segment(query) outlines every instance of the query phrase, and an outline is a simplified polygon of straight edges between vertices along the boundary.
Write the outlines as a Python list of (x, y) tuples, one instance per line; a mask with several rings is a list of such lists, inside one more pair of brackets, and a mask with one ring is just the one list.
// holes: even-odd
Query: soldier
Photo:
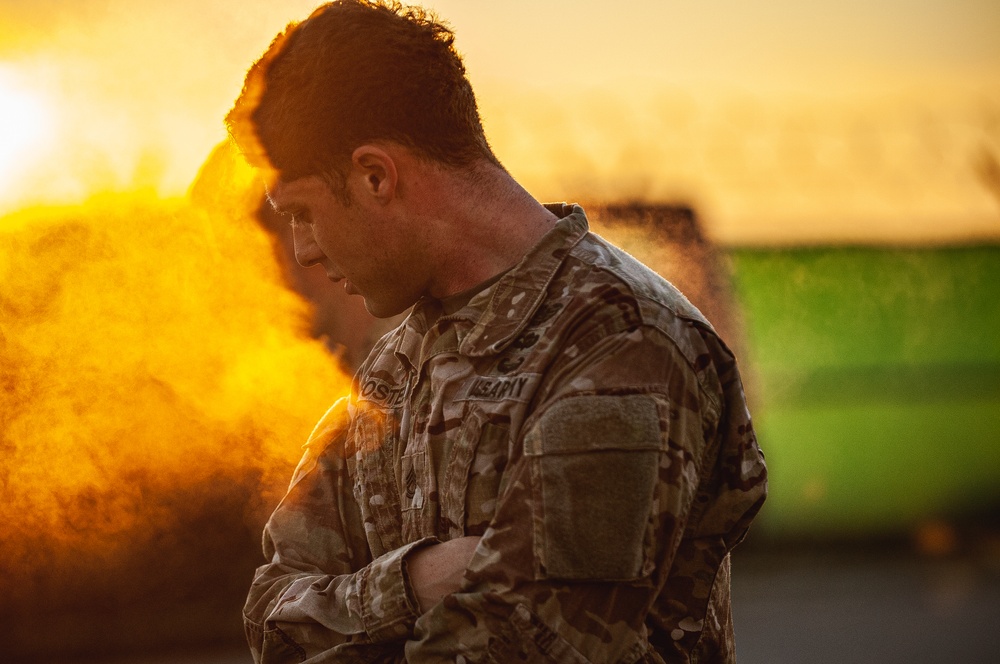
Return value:
[(227, 122), (244, 155), (267, 175), (269, 201), (292, 222), (297, 261), (322, 268), (380, 318), (413, 309), (401, 325), (381, 339), (356, 375), (351, 394), (333, 405), (311, 435), (287, 493), (263, 533), (267, 563), (257, 570), (244, 611), (247, 636), (257, 662), (734, 662), (728, 558), (765, 499), (766, 475), (733, 356), (703, 317), (670, 283), (589, 231), (585, 214), (578, 205), (540, 205), (508, 174), (490, 150), (451, 30), (423, 10), (361, 0), (341, 0), (322, 7), (278, 36), (252, 70)]

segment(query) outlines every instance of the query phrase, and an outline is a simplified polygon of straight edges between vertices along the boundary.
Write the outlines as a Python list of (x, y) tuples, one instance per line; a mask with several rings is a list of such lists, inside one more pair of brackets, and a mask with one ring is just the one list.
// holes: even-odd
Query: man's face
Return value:
[(344, 280), (347, 293), (363, 295), (368, 311), (378, 317), (388, 317), (400, 313), (410, 306), (423, 294), (419, 286), (420, 271), (412, 251), (408, 251), (399, 225), (393, 223), (389, 214), (361, 189), (352, 186), (352, 178), (348, 178), (346, 196), (334, 194), (325, 180), (315, 176), (309, 176), (288, 182), (278, 181), (268, 188), (268, 198), (279, 213), (289, 216), (292, 226), (296, 260), (304, 267), (322, 266), (330, 280), (336, 283)]

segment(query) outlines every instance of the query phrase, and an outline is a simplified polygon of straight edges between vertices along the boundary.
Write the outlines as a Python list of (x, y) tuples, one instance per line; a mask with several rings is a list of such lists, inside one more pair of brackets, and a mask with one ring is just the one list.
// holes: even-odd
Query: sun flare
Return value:
[(51, 107), (41, 95), (23, 88), (0, 71), (0, 196), (6, 194), (11, 182), (23, 168), (26, 163), (34, 160), (54, 135), (55, 119)]

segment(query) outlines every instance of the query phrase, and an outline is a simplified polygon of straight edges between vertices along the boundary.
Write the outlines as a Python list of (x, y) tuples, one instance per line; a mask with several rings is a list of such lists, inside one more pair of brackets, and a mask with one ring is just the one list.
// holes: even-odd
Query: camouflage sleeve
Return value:
[(364, 529), (352, 492), (343, 451), (347, 425), (346, 400), (341, 400), (326, 414), (313, 432), (287, 493), (270, 518), (264, 530), (264, 556), (271, 561), (257, 569), (244, 610), (244, 624), (255, 663), (299, 662), (322, 651), (330, 661), (395, 661), (417, 615), (417, 607), (404, 578), (403, 558), (410, 550), (431, 540), (421, 540), (371, 560), (363, 535)]
[[(729, 437), (718, 432), (727, 405), (711, 354), (701, 359), (681, 352), (668, 336), (655, 329), (643, 328), (610, 335), (588, 345), (571, 345), (550, 370), (535, 409), (526, 422), (521, 440), (513, 441), (511, 460), (503, 479), (495, 515), (465, 575), (464, 587), (419, 618), (405, 651), (408, 662), (616, 662), (661, 661), (650, 645), (645, 619), (665, 587), (690, 516), (706, 477), (727, 473), (759, 473), (755, 442), (746, 452), (748, 464), (732, 456), (720, 465), (719, 445)], [(760, 497), (747, 495), (731, 501), (719, 529), (739, 528)], [(684, 606), (703, 581), (688, 579), (678, 582), (679, 594), (666, 600)], [(716, 569), (699, 570), (712, 584)], [(720, 494), (743, 492), (741, 488), (721, 488)], [(728, 477), (719, 486), (735, 486)]]

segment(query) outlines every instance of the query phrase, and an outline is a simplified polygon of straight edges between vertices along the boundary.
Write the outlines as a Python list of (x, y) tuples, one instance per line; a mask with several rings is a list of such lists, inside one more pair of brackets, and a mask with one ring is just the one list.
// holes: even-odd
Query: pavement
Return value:
[(972, 664), (1000, 662), (1000, 555), (929, 558), (914, 553), (830, 550), (782, 554), (773, 552), (734, 556), (732, 592), (739, 664), (803, 663), (808, 664), (920, 664), (953, 663)]
[[(841, 549), (789, 552), (767, 551), (737, 551), (733, 561), (733, 606), (739, 664), (981, 664), (1000, 662), (1000, 554), (935, 558), (904, 551), (889, 552)], [(252, 664), (249, 654), (242, 646), (182, 654), (91, 659), (88, 664)]]

